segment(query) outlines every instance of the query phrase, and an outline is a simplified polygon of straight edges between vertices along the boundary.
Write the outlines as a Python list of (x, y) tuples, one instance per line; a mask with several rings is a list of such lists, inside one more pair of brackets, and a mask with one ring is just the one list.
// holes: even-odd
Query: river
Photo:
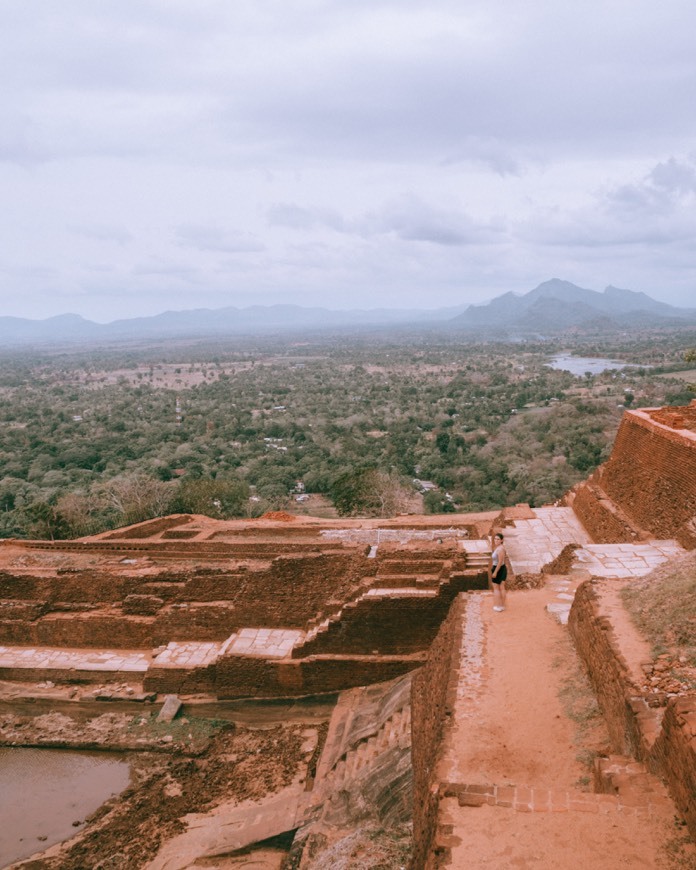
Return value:
[(593, 374), (599, 374), (605, 370), (629, 368), (633, 368), (637, 367), (623, 361), (604, 358), (590, 358), (573, 356), (571, 355), (561, 354), (552, 358), (548, 365), (552, 368), (567, 371), (578, 377), (584, 376), (587, 371)]

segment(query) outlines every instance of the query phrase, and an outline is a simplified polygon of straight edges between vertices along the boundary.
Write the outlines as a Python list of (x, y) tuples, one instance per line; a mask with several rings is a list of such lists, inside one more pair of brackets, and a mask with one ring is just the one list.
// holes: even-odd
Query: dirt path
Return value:
[[(472, 710), (471, 699), (461, 706), (449, 751), (451, 781), (470, 784), (472, 795), (448, 799), (445, 822), (453, 825), (452, 866), (459, 868), (562, 868), (576, 866), (601, 870), (619, 867), (664, 868), (694, 866), (683, 862), (675, 864), (669, 853), (676, 835), (673, 807), (655, 780), (655, 796), (642, 807), (622, 805), (620, 797), (593, 794), (589, 763), (596, 754), (609, 754), (609, 741), (566, 630), (544, 610), (553, 593), (550, 588), (509, 594), (507, 611), (495, 614), (490, 596), (482, 596), (480, 610), (485, 640), (481, 688)], [(490, 796), (482, 802), (476, 793)]]

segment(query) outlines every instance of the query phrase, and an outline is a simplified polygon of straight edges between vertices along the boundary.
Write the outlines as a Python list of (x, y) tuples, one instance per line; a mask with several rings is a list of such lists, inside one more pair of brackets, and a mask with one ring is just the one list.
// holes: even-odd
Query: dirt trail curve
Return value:
[[(588, 761), (593, 755), (608, 753), (608, 740), (599, 716), (591, 716), (591, 700), (567, 631), (544, 609), (557, 593), (552, 582), (544, 589), (509, 594), (506, 612), (493, 612), (491, 596), (482, 594), (469, 610), (466, 634), (483, 648), (480, 655), (481, 681), (476, 691), (462, 693), (439, 778), (457, 784), (457, 796), (448, 798), (441, 822), (451, 826), (452, 867), (461, 868), (583, 868), (589, 869), (694, 867), (691, 856), (676, 863), (670, 854), (675, 836), (675, 811), (660, 782), (645, 774), (635, 778), (641, 784), (620, 795), (594, 794)], [(471, 650), (462, 649), (462, 655), (472, 660)]]

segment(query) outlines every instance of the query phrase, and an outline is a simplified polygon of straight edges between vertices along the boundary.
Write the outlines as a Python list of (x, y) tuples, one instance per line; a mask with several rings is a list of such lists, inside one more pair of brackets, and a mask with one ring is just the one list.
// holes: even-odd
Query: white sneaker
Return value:
[(502, 606), (494, 606), (493, 609), (494, 611), (499, 612), (503, 611), (506, 609)]

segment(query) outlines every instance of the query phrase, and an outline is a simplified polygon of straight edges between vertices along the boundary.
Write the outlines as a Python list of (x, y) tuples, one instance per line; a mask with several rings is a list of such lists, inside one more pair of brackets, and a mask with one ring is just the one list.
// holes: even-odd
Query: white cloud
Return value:
[(178, 244), (182, 247), (190, 247), (200, 251), (218, 253), (250, 253), (264, 251), (264, 246), (252, 234), (233, 230), (226, 230), (213, 226), (184, 225), (176, 228), (175, 235)]
[(508, 289), (523, 290), (554, 274), (592, 286), (623, 285), (688, 305), (694, 282), (695, 112), (696, 59), (693, 50), (696, 7), (684, 0), (658, 5), (642, 0), (590, 0), (585, 3), (435, 0), (299, 0), (289, 5), (278, 0), (103, 0), (29, 0), (3, 8), (0, 60), (0, 177), (4, 208), (0, 220), (0, 313), (50, 315), (70, 307), (94, 317), (155, 312), (168, 293), (171, 306), (187, 307), (192, 290), (206, 305), (308, 299), (342, 306), (414, 303), (449, 304), (481, 300)]

